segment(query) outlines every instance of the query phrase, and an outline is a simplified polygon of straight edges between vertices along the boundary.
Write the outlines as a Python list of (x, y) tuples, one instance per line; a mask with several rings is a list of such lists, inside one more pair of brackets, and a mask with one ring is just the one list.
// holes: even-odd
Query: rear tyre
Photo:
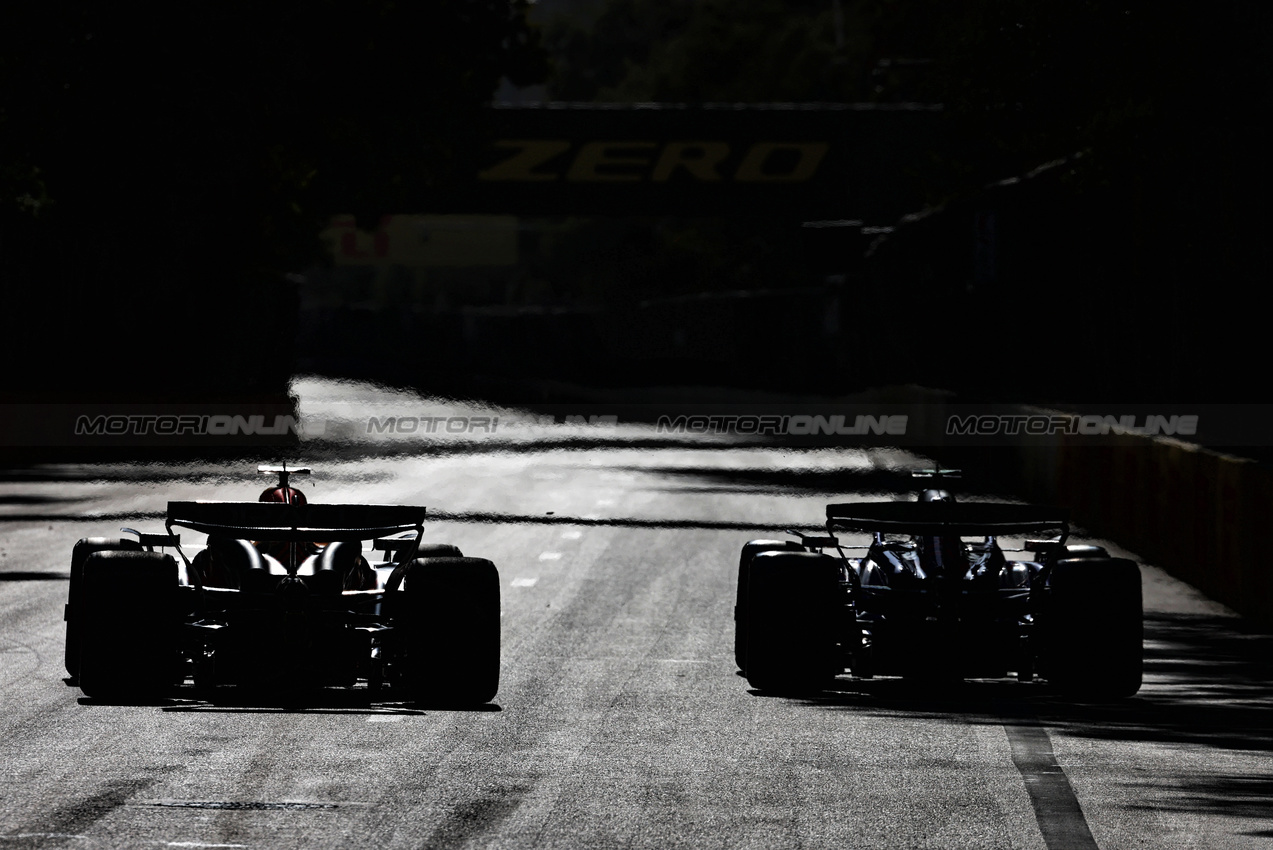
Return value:
[(799, 551), (763, 551), (751, 558), (748, 572), (746, 665), (744, 671), (749, 683), (757, 690), (793, 694), (822, 691), (844, 669), (837, 644), (836, 622), (840, 614), (838, 561), (824, 554)]
[(406, 565), (400, 590), (393, 590), (391, 607), (396, 647), (396, 684), (404, 688), (413, 701), (440, 704), (472, 705), (490, 702), (498, 691), (500, 660), (500, 592), (498, 572), (490, 561), (478, 558), (448, 556), (419, 558)]
[(462, 557), (462, 552), (458, 547), (452, 544), (436, 543), (422, 543), (417, 547), (416, 558), (433, 557)]
[(1044, 606), (1039, 619), (1040, 652), (1039, 657), (1040, 672), (1059, 690), (1079, 697), (1103, 699), (1132, 696), (1141, 688), (1143, 673), (1143, 615), (1140, 571), (1136, 563), (1126, 559), (1084, 557), (1057, 562), (1047, 583)]
[(735, 632), (734, 650), (737, 667), (745, 672), (748, 625), (748, 605), (749, 569), (752, 558), (761, 552), (770, 551), (802, 551), (800, 544), (794, 541), (771, 540), (761, 539), (750, 541), (743, 546), (739, 561), (736, 604), (734, 610)]
[(115, 538), (93, 537), (79, 540), (73, 550), (68, 591), (68, 599), (64, 614), (64, 618), (67, 623), (64, 662), (67, 673), (74, 677), (78, 673), (81, 626), (81, 612), (84, 563), (91, 554), (102, 551), (141, 551), (141, 546), (138, 541), (126, 538)]
[(179, 620), (177, 564), (171, 556), (156, 552), (107, 550), (91, 554), (84, 563), (81, 598), (78, 609), (82, 631), (77, 678), (80, 689), (90, 698), (160, 698), (172, 688), (181, 669), (177, 632)]
[(1095, 545), (1075, 544), (1066, 546), (1063, 560), (1095, 559), (1109, 559), (1109, 554), (1105, 548)]
[[(417, 546), (414, 559), (445, 557), (463, 557), (460, 549), (452, 544), (432, 543), (422, 543)], [(397, 565), (392, 571), (385, 585), (385, 591), (391, 594), (400, 588), (411, 562), (409, 561)]]

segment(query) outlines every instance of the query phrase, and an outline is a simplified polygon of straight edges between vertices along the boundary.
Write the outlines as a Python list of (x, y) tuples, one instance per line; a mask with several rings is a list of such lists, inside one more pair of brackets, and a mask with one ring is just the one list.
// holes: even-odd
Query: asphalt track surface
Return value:
[[(121, 525), (160, 531), (167, 499), (252, 499), (264, 483), (249, 465), (57, 465), (10, 471), (0, 478), (0, 848), (72, 847), (373, 848), (423, 847), (960, 848), (1253, 848), (1273, 845), (1273, 689), (1269, 679), (1273, 640), (1148, 563), (1144, 565), (1147, 661), (1145, 686), (1136, 697), (1112, 704), (1060, 700), (1039, 683), (972, 681), (936, 689), (895, 679), (842, 680), (837, 688), (810, 700), (767, 696), (751, 691), (732, 661), (732, 613), (738, 549), (748, 539), (816, 523), (825, 502), (879, 493), (879, 470), (922, 461), (897, 452), (785, 450), (712, 441), (651, 440), (648, 428), (622, 426), (602, 434), (531, 428), (510, 442), (485, 436), (360, 446), (351, 454), (314, 441), (311, 480), (300, 483), (313, 501), (425, 504), (431, 511), (425, 537), (495, 561), (502, 582), (502, 674), (496, 701), (476, 710), (446, 710), (370, 700), (364, 691), (331, 691), (302, 706), (184, 695), (155, 705), (97, 705), (65, 681), (62, 618), (71, 548), (81, 536), (116, 535)], [(311, 399), (349, 399), (351, 389), (316, 383), (304, 386)], [(429, 402), (365, 389), (365, 397), (418, 409)]]

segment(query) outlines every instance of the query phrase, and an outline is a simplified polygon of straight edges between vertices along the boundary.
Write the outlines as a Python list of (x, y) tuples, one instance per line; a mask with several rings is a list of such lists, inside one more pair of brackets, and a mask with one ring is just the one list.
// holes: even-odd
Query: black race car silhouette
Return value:
[[(1139, 565), (1091, 545), (1067, 545), (1069, 527), (1065, 513), (1029, 505), (957, 501), (947, 490), (927, 489), (914, 501), (864, 502), (827, 505), (826, 535), (795, 534), (798, 540), (753, 540), (743, 547), (739, 564), (735, 641), (735, 660), (750, 684), (761, 691), (812, 692), (827, 688), (840, 675), (970, 679), (1015, 676), (1023, 682), (1040, 677), (1059, 690), (1079, 697), (1114, 698), (1136, 694), (1142, 683), (1142, 598)], [(1001, 539), (1024, 538), (1020, 548), (1004, 547)], [(866, 538), (852, 544), (846, 534)], [(1008, 558), (1024, 551), (1029, 558)]]
[[(72, 681), (90, 698), (127, 700), (161, 698), (186, 685), (205, 695), (228, 685), (297, 695), (316, 688), (365, 686), (370, 693), (408, 701), (478, 704), (493, 700), (498, 688), (500, 660), (500, 595), (498, 571), (489, 560), (464, 556), (455, 545), (422, 543), (425, 508), (412, 506), (310, 503), (288, 480), (311, 470), (284, 466), (259, 467), (280, 480), (253, 502), (169, 501), (164, 534), (131, 532), (137, 539), (92, 537), (80, 540), (73, 549), (68, 603), (65, 664)], [(188, 558), (175, 527), (207, 535), (205, 547)], [(381, 560), (370, 560), (362, 547), (367, 540)]]

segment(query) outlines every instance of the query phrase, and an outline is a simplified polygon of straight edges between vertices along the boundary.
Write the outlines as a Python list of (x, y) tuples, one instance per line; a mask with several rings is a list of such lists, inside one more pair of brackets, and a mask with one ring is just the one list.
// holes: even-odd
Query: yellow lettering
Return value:
[(628, 155), (624, 153), (650, 149), (657, 146), (654, 142), (590, 142), (582, 146), (567, 174), (567, 181), (629, 182), (642, 180), (644, 169), (649, 167), (649, 155)]
[(679, 168), (683, 168), (697, 180), (707, 182), (719, 181), (721, 177), (717, 169), (721, 162), (727, 158), (730, 152), (729, 144), (721, 142), (669, 142), (663, 150), (652, 172), (652, 180), (656, 182), (664, 182)]
[(493, 147), (500, 149), (515, 149), (515, 153), (478, 174), (479, 180), (496, 181), (544, 182), (559, 179), (559, 174), (534, 170), (571, 147), (571, 142), (562, 140), (500, 140), (493, 143)]
[[(734, 178), (738, 182), (802, 182), (813, 176), (829, 148), (827, 143), (757, 143), (750, 148), (739, 166)], [(767, 170), (773, 167), (771, 160), (778, 153), (795, 156), (794, 164), (780, 170)]]

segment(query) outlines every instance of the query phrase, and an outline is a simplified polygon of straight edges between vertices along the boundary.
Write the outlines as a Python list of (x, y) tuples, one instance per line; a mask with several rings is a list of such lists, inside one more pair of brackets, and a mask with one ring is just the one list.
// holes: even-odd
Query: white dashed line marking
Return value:
[(0, 841), (18, 840), (65, 839), (83, 839), (89, 836), (81, 834), (57, 833), (19, 833), (10, 835), (0, 836)]
[(582, 538), (582, 531), (576, 530), (569, 530), (561, 533), (561, 538), (567, 540), (576, 540)]
[(538, 560), (542, 561), (550, 561), (559, 560), (562, 556), (560, 552), (555, 552), (548, 551), (540, 553)]
[(532, 587), (537, 583), (538, 579), (534, 578), (519, 577), (512, 580), (511, 585), (513, 587)]

